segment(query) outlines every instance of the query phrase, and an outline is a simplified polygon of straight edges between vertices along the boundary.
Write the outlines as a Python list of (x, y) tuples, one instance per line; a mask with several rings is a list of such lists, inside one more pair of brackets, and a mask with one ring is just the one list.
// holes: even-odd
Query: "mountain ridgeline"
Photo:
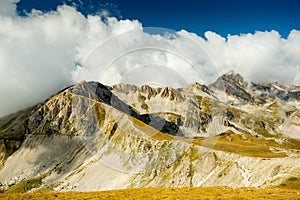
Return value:
[(147, 85), (137, 86), (126, 84), (107, 86), (97, 82), (81, 82), (61, 91), (44, 102), (13, 114), (0, 118), (0, 188), (2, 192), (53, 191), (88, 191), (112, 189), (151, 187), (197, 187), (201, 186), (262, 187), (276, 186), (300, 189), (300, 100), (300, 86), (288, 87), (275, 83), (248, 83), (238, 74), (231, 72), (221, 76), (213, 83), (207, 86), (194, 83), (185, 88), (155, 88)]

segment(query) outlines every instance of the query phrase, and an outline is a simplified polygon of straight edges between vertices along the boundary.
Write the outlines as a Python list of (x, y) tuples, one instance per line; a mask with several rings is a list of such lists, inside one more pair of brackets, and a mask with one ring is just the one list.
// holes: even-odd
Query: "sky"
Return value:
[(289, 33), (292, 29), (300, 29), (300, 25), (299, 21), (300, 15), (300, 1), (296, 0), (201, 0), (167, 1), (155, 0), (150, 1), (130, 0), (112, 0), (108, 1), (98, 0), (65, 1), (61, 0), (42, 1), (38, 0), (22, 0), (18, 5), (18, 10), (21, 14), (25, 9), (28, 13), (33, 8), (45, 11), (56, 10), (57, 5), (64, 2), (70, 5), (77, 4), (80, 11), (86, 14), (96, 13), (100, 7), (111, 11), (111, 16), (126, 19), (136, 19), (140, 21), (144, 27), (161, 27), (176, 30), (184, 29), (197, 34), (203, 36), (206, 31), (213, 31), (225, 37), (229, 34), (234, 35), (244, 33), (253, 33), (256, 31), (266, 31), (277, 30), (283, 37), (287, 37)]
[(0, 95), (5, 98), (0, 98), (0, 117), (43, 101), (60, 90), (82, 80), (91, 81), (98, 81), (108, 85), (112, 85), (123, 82), (138, 85), (147, 84), (157, 86), (186, 87), (189, 83), (198, 82), (205, 84), (209, 84), (222, 74), (232, 70), (242, 75), (247, 81), (264, 82), (277, 82), (291, 86), (300, 79), (300, 48), (299, 5), (298, 1), (278, 1), (274, 0), (250, 1), (193, 1), (189, 0), (179, 3), (168, 1), (149, 1), (141, 3), (137, 1), (124, 1), (62, 0), (54, 1), (26, 0), (0, 0)]

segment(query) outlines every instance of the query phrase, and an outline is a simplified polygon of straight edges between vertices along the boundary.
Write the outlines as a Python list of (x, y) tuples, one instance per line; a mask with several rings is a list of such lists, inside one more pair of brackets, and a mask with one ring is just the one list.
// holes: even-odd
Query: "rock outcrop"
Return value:
[(64, 191), (85, 191), (141, 187), (171, 187), (200, 186), (259, 187), (276, 186), (287, 183), (290, 177), (299, 177), (300, 171), (300, 111), (299, 94), (297, 90), (273, 85), (246, 83), (240, 75), (231, 72), (222, 76), (214, 83), (207, 87), (198, 83), (191, 84), (186, 88), (177, 89), (171, 88), (154, 88), (150, 86), (137, 86), (122, 84), (109, 87), (96, 82), (81, 82), (62, 91), (51, 97), (43, 103), (0, 119), (0, 148), (1, 152), (0, 186), (2, 191), (49, 191), (53, 190)]

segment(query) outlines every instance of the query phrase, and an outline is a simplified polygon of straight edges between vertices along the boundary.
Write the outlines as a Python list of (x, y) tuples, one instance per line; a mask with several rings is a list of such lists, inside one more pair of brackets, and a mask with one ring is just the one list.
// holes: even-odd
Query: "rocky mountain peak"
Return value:
[[(239, 73), (236, 73), (232, 70), (228, 72), (219, 77), (215, 83), (217, 84), (215, 85), (218, 85), (222, 87), (222, 85), (220, 84), (229, 83), (234, 84), (242, 88), (248, 87), (247, 86), (248, 84), (244, 79)], [(222, 83), (219, 83), (220, 82)]]
[(141, 85), (143, 86), (139, 86), (138, 89), (139, 92), (145, 94), (148, 98), (149, 99), (152, 97), (156, 96), (160, 91), (156, 89), (151, 87), (152, 86), (146, 85)]
[[(47, 188), (51, 190), (66, 191), (73, 190), (78, 191), (128, 188), (133, 187), (158, 187), (215, 186), (224, 185), (232, 187), (265, 187), (286, 184), (291, 176), (299, 177), (300, 166), (294, 163), (300, 163), (300, 144), (299, 140), (300, 122), (299, 102), (289, 101), (300, 95), (295, 91), (277, 85), (252, 83), (249, 87), (240, 75), (231, 72), (222, 76), (214, 83), (209, 86), (194, 83), (185, 88), (177, 89), (166, 87), (137, 86), (126, 84), (118, 84), (111, 87), (100, 83), (83, 81), (65, 89), (38, 105), (0, 119), (0, 160), (2, 164), (0, 171), (0, 190), (7, 191), (20, 187), (27, 191), (37, 190)], [(221, 94), (226, 94), (230, 98), (242, 103), (225, 103), (217, 96)], [(30, 184), (32, 180), (38, 180), (36, 185)], [(266, 99), (258, 104), (257, 99)], [(276, 98), (282, 98), (277, 103)]]
[(115, 85), (114, 86), (113, 84), (112, 89), (117, 92), (122, 92), (127, 94), (132, 93), (137, 91), (138, 87), (137, 86), (130, 84), (120, 83)]
[(240, 74), (236, 73), (233, 71), (229, 71), (228, 73), (224, 74), (220, 77), (213, 83), (208, 86), (213, 90), (218, 90), (226, 92), (228, 94), (232, 95), (245, 101), (252, 102), (254, 101), (253, 96), (247, 91), (248, 85), (248, 84)]
[(205, 85), (203, 85), (197, 82), (196, 82), (194, 83), (193, 83), (189, 85), (188, 85), (187, 89), (189, 89), (193, 91), (196, 90), (204, 92), (210, 95), (211, 94), (214, 92), (212, 91)]
[(294, 87), (289, 88), (289, 87), (283, 85), (278, 83), (267, 83), (269, 84), (263, 83), (254, 83), (252, 82), (250, 87), (255, 94), (257, 96), (262, 99), (265, 99), (270, 98), (274, 99), (278, 98), (279, 99), (288, 101), (293, 100), (299, 100), (300, 98), (300, 88)]

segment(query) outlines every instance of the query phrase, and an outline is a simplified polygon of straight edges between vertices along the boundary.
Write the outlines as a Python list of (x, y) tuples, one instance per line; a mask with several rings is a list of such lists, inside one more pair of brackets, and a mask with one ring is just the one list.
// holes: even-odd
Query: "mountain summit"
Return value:
[(283, 87), (276, 84), (247, 83), (241, 75), (231, 72), (222, 76), (209, 86), (194, 83), (185, 88), (176, 89), (168, 87), (154, 88), (148, 85), (138, 86), (123, 84), (108, 86), (95, 82), (82, 82), (67, 88), (34, 107), (0, 118), (0, 159), (2, 167), (0, 169), (0, 187), (2, 191), (85, 191), (145, 187), (225, 186), (234, 187), (265, 187), (291, 184), (291, 176), (297, 181), (300, 174), (300, 102), (299, 89)]

